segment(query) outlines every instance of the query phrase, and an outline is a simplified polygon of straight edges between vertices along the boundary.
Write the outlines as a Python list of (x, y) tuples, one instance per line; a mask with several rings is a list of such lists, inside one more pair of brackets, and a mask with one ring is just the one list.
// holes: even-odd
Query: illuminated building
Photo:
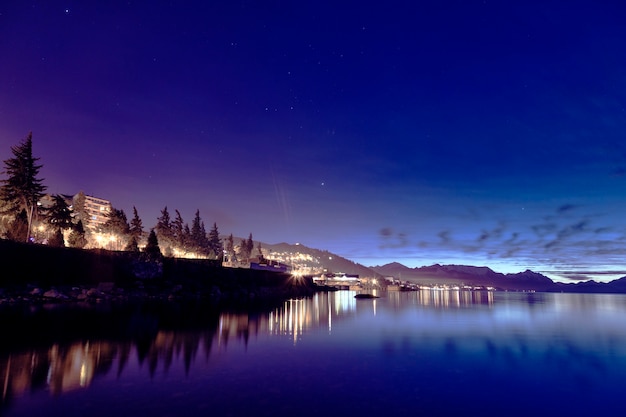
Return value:
[[(84, 209), (85, 217), (83, 220), (83, 226), (92, 230), (96, 230), (106, 222), (108, 218), (107, 217), (111, 210), (111, 205), (110, 201), (88, 195), (84, 195)], [(74, 200), (75, 202), (79, 194), (74, 195)]]

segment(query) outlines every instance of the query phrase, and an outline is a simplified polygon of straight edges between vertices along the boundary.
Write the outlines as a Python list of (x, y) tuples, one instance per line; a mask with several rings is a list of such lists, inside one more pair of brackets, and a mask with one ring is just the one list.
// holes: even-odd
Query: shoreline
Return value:
[(53, 248), (42, 245), (21, 243), (0, 240), (0, 260), (10, 272), (0, 277), (0, 304), (27, 303), (129, 301), (145, 299), (170, 300), (195, 299), (217, 304), (230, 303), (250, 303), (265, 300), (278, 300), (310, 296), (321, 290), (309, 277), (294, 277), (289, 274), (248, 269), (222, 267), (220, 261), (174, 258), (147, 259), (143, 253), (121, 252), (102, 250), (88, 250), (69, 248)]

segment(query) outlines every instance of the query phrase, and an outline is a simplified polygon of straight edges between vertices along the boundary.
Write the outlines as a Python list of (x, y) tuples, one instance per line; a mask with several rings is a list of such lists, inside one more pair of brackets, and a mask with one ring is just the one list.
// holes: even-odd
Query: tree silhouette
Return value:
[(63, 196), (57, 194), (53, 198), (53, 203), (51, 207), (45, 211), (48, 223), (55, 228), (63, 230), (73, 227), (72, 213), (68, 204)]
[(42, 166), (37, 164), (38, 158), (33, 157), (32, 150), (32, 132), (30, 132), (26, 138), (19, 145), (11, 147), (13, 157), (4, 161), (5, 168), (3, 173), (7, 175), (6, 179), (2, 180), (2, 187), (0, 190), (0, 198), (5, 202), (5, 207), (14, 214), (18, 214), (21, 210), (25, 210), (27, 217), (27, 232), (24, 240), (29, 241), (32, 225), (33, 216), (36, 210), (37, 204), (47, 187), (43, 185), (43, 179), (37, 177)]
[(223, 259), (223, 254), (224, 248), (221, 240), (219, 236), (218, 228), (216, 222), (209, 233), (208, 240), (209, 255), (215, 259)]
[(209, 243), (206, 233), (205, 227), (200, 217), (199, 210), (197, 210), (194, 218), (190, 232), (191, 232), (191, 241), (193, 249), (196, 252), (204, 255), (208, 255), (210, 250)]
[(171, 247), (174, 246), (173, 232), (172, 227), (172, 222), (168, 211), (167, 206), (161, 211), (161, 216), (157, 218), (157, 223), (155, 227), (155, 232), (158, 238), (160, 245), (163, 249), (163, 254), (167, 256), (171, 256), (172, 252)]
[(153, 228), (151, 230), (148, 237), (146, 247), (145, 245), (144, 251), (150, 260), (158, 260), (162, 258), (162, 254), (160, 249), (157, 236)]
[(87, 244), (87, 240), (85, 236), (85, 231), (83, 225), (82, 220), (78, 220), (78, 222), (74, 226), (68, 237), (68, 246), (76, 248), (83, 248)]
[(135, 245), (140, 241), (143, 234), (143, 229), (142, 222), (138, 214), (138, 212), (135, 206), (133, 206), (133, 217), (130, 222), (129, 229), (129, 233), (131, 237), (135, 239)]

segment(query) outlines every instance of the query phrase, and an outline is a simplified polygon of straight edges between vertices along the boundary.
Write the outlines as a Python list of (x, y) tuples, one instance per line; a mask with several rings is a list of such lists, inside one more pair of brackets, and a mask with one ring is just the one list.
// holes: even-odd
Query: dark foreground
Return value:
[(295, 278), (288, 274), (254, 270), (224, 268), (218, 261), (165, 258), (150, 259), (139, 253), (57, 248), (31, 244), (23, 244), (0, 240), (0, 262), (5, 272), (0, 275), (0, 303), (26, 302), (30, 303), (78, 301), (83, 302), (96, 301), (125, 301), (143, 299), (202, 299), (217, 303), (240, 303), (245, 304), (313, 295), (317, 289), (310, 278)]

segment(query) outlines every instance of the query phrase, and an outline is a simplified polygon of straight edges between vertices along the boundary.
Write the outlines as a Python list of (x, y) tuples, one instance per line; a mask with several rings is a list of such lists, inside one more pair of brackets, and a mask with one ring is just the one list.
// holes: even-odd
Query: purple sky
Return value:
[(626, 275), (626, 53), (625, 6), (579, 1), (515, 1), (257, 2), (147, 2), (10, 1), (0, 3), (0, 159), (10, 157), (10, 148), (32, 131), (34, 152), (44, 166), (41, 172), (50, 193), (85, 193), (109, 200), (130, 215), (134, 204), (147, 227), (154, 225), (162, 207), (177, 209), (190, 224), (196, 208), (207, 226), (217, 221), (220, 232), (275, 243), (285, 241), (328, 250), (369, 266), (397, 261), (411, 267), (439, 263), (486, 265), (500, 272), (518, 272), (529, 268), (558, 280), (591, 278), (605, 280)]

